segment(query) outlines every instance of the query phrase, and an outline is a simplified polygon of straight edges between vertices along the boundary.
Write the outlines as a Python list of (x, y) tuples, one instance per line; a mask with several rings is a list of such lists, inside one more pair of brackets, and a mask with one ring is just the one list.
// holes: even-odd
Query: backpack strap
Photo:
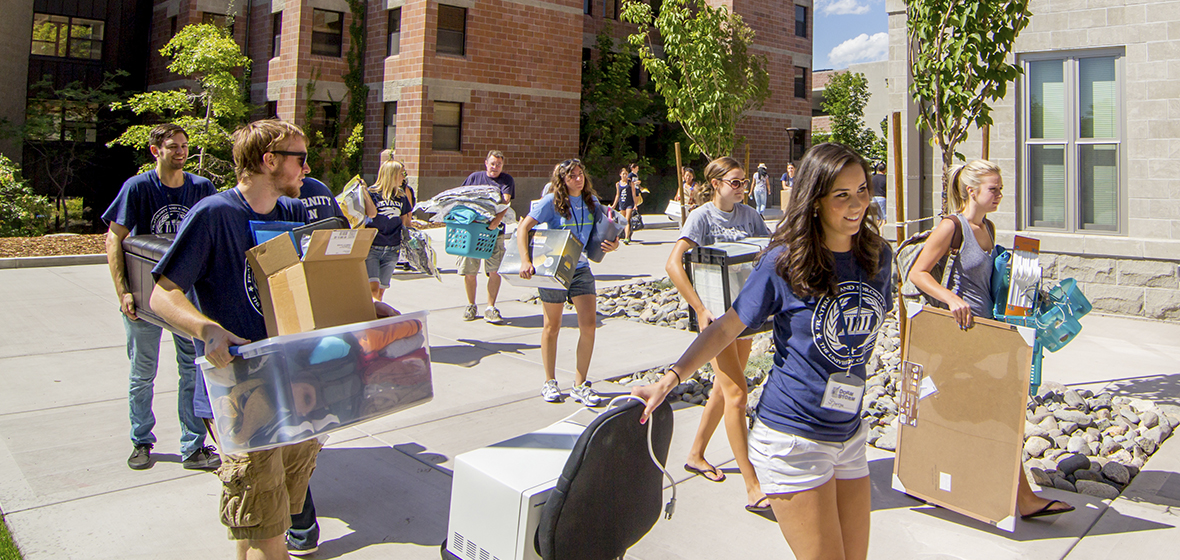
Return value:
[(963, 241), (963, 233), (961, 224), (956, 215), (952, 215), (943, 217), (944, 220), (951, 220), (954, 228), (948, 254), (953, 256), (958, 254), (962, 247)]

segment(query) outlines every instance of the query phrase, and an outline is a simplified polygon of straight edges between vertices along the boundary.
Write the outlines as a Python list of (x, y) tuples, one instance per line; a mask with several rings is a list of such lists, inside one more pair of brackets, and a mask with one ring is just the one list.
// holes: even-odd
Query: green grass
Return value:
[(18, 549), (12, 540), (6, 525), (3, 521), (3, 516), (0, 516), (0, 560), (21, 560), (22, 557)]

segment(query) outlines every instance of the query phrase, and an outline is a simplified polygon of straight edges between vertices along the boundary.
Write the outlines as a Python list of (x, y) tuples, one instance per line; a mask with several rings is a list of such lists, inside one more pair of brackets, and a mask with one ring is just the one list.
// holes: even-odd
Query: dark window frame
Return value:
[(283, 11), (279, 11), (272, 14), (272, 28), (271, 32), (272, 38), (272, 51), (271, 58), (277, 58), (281, 56), (281, 43), (282, 25)]
[(383, 134), (382, 149), (396, 149), (396, 141), (397, 101), (383, 103), (383, 109), (384, 113), (383, 118)]
[[(102, 108), (96, 103), (86, 103), (57, 99), (29, 99), (27, 111), (33, 112), (39, 104), (44, 114), (50, 116), (54, 125), (53, 130), (38, 139), (45, 141), (75, 141), (85, 143), (97, 143), (98, 113)], [(83, 137), (78, 138), (79, 131)]]
[[(30, 52), (31, 56), (41, 56), (57, 58), (67, 58), (83, 60), (102, 60), (105, 37), (105, 21), (96, 19), (75, 17), (37, 12), (34, 16)], [(42, 25), (54, 22), (56, 29), (53, 40), (38, 39), (38, 20), (44, 18)], [(91, 34), (83, 37), (76, 37), (74, 29), (88, 26), (91, 28)], [(84, 43), (86, 47), (86, 56), (76, 56), (75, 52), (80, 52)], [(53, 54), (45, 52), (45, 46), (52, 46)], [(96, 39), (92, 31), (96, 26), (99, 32)], [(42, 44), (42, 52), (38, 52), (36, 47)], [(61, 36), (64, 23), (65, 37)]]
[[(438, 4), (438, 20), (436, 26), (436, 54), (443, 54), (457, 56), (466, 56), (466, 28), (467, 8)], [(443, 24), (444, 20), (443, 15), (444, 10), (459, 10), (462, 15), (462, 29), (452, 28), (444, 29)], [(452, 44), (457, 38), (458, 47)], [(444, 37), (451, 38), (444, 43)]]
[[(454, 102), (434, 101), (434, 113), (435, 117), (432, 126), (432, 151), (461, 152), (462, 142), (463, 102)], [(438, 108), (440, 104), (444, 104), (457, 106), (458, 110), (458, 120), (457, 124), (453, 125), (448, 124), (442, 125), (438, 123), (437, 115), (439, 114)], [(440, 136), (438, 133), (440, 128), (449, 130), (454, 129), (455, 142), (453, 146), (449, 144), (440, 146)]]
[(234, 35), (234, 25), (229, 23), (229, 19), (226, 15), (213, 12), (202, 12), (202, 24), (211, 24), (226, 29), (231, 39)]
[[(808, 8), (805, 6), (795, 5), (795, 35), (804, 38), (808, 37), (807, 29), (808, 25)], [(802, 17), (800, 19), (800, 13), (802, 13)]]
[(399, 7), (388, 10), (387, 45), (387, 57), (392, 56), (400, 55), (400, 41), (402, 8)]
[(796, 66), (795, 68), (794, 85), (794, 98), (807, 98), (807, 86), (808, 68)]
[[(343, 54), (344, 12), (313, 8), (312, 38), (311, 49), (311, 55), (340, 58)], [(331, 21), (317, 29), (317, 17), (326, 17), (330, 14), (336, 16), (336, 23), (340, 29), (334, 29)]]

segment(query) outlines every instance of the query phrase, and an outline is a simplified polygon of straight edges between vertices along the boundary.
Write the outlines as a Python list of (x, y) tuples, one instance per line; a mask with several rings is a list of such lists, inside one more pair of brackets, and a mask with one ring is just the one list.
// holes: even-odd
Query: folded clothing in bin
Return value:
[(433, 397), (429, 351), (425, 329), (426, 311), (389, 318), (271, 338), (238, 348), (239, 357), (224, 368), (214, 368), (203, 356), (198, 360), (214, 410), (215, 425), (223, 451), (231, 453), (254, 451), (302, 441), (427, 402)]

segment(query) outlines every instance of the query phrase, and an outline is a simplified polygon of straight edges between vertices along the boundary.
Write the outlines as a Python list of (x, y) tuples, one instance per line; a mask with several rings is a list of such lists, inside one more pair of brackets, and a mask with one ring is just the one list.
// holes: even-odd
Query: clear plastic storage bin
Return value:
[(214, 423), (221, 449), (229, 454), (255, 451), (303, 441), (431, 401), (433, 394), (425, 311), (405, 315), (272, 338), (235, 348), (238, 356), (225, 368), (215, 368), (203, 357), (198, 359), (214, 414)]

